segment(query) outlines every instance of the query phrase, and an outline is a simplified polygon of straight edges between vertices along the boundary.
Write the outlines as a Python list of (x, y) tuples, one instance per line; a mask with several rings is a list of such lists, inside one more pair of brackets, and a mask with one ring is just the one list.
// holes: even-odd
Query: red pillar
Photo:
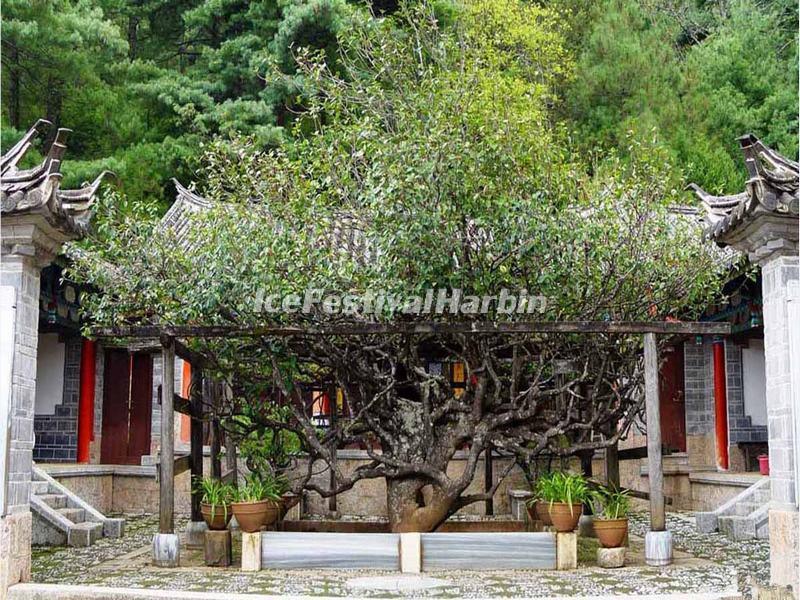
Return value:
[(85, 338), (82, 342), (80, 369), (80, 389), (78, 423), (78, 434), (77, 463), (88, 463), (90, 458), (89, 450), (90, 442), (93, 438), (95, 387), (95, 372), (96, 342)]
[(715, 340), (713, 344), (714, 380), (715, 421), (716, 441), (716, 455), (718, 469), (728, 470), (729, 466), (728, 443), (728, 423), (725, 348), (723, 340)]

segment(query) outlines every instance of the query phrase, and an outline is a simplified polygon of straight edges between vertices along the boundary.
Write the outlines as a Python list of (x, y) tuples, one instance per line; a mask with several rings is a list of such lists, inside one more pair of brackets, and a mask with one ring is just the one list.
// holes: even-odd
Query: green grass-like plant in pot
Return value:
[(558, 532), (570, 532), (574, 530), (583, 511), (583, 503), (589, 499), (589, 488), (586, 480), (581, 474), (569, 472), (554, 472), (542, 482), (541, 486), (537, 486), (538, 499), (546, 503), (548, 513), (553, 526)]
[(231, 504), (235, 490), (231, 485), (210, 477), (205, 477), (201, 479), (195, 478), (194, 483), (195, 490), (201, 494), (201, 512), (209, 530), (225, 530), (232, 516)]
[(628, 530), (628, 517), (630, 510), (630, 498), (627, 491), (616, 489), (612, 487), (600, 487), (592, 492), (592, 501), (596, 509), (594, 517), (594, 527), (600, 546), (607, 548), (616, 548), (624, 545)]
[(264, 475), (252, 474), (246, 478), (244, 485), (240, 486), (235, 495), (235, 500), (232, 504), (232, 510), (242, 531), (249, 533), (260, 531), (262, 527), (274, 524), (280, 516), (281, 496), (284, 490), (282, 479), (268, 474)]
[(533, 487), (533, 497), (526, 502), (526, 506), (529, 518), (532, 520), (539, 520), (543, 524), (548, 526), (552, 525), (549, 513), (549, 503), (542, 498), (549, 495), (547, 490), (551, 485), (552, 473), (547, 472), (539, 475)]

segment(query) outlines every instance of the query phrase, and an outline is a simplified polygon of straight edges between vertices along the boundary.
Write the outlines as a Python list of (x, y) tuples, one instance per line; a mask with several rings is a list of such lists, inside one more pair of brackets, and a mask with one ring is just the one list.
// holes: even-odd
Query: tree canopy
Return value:
[[(438, 5), (406, 6), (387, 19), (356, 11), (338, 38), (338, 59), (310, 50), (296, 53), (291, 79), (301, 78), (307, 91), (302, 117), (295, 120), (289, 137), (265, 151), (257, 135), (215, 141), (204, 156), (205, 193), (214, 206), (193, 218), (189, 233), (180, 238), (146, 214), (113, 211), (113, 201), (99, 217), (100, 233), (75, 254), (78, 272), (101, 291), (86, 302), (94, 324), (290, 324), (302, 327), (340, 323), (432, 319), (406, 303), (369, 313), (328, 310), (325, 299), (307, 311), (265, 312), (258, 299), (319, 291), (325, 296), (381, 293), (423, 297), (428, 289), (460, 290), (466, 298), (526, 291), (548, 299), (540, 319), (635, 320), (693, 317), (715, 291), (717, 270), (712, 249), (700, 237), (695, 223), (670, 209), (683, 197), (669, 156), (657, 142), (628, 137), (624, 155), (611, 153), (593, 173), (586, 174), (555, 111), (558, 89), (571, 81), (572, 64), (558, 12), (513, 0), (476, 0), (441, 15)], [(624, 434), (642, 407), (639, 341), (623, 336), (375, 335), (357, 338), (331, 335), (193, 340), (191, 347), (234, 392), (219, 414), (235, 421), (238, 432), (244, 415), (255, 430), (286, 430), (297, 436), (310, 458), (308, 469), (292, 485), (328, 495), (348, 489), (364, 478), (386, 478), (389, 516), (395, 530), (430, 530), (462, 507), (485, 497), (467, 493), (480, 454), (490, 446), (510, 452), (524, 465), (543, 452), (564, 455), (607, 446)], [(342, 423), (319, 432), (313, 420), (313, 384), (342, 391)], [(371, 461), (348, 474), (335, 463), (335, 448), (352, 444), (366, 449)], [(432, 318), (454, 320), (531, 318), (525, 313), (504, 314), (494, 303), (484, 315), (471, 301), (470, 308)], [(335, 473), (332, 487), (311, 481), (314, 459), (326, 461)], [(432, 362), (463, 367), (461, 391)], [(455, 452), (467, 448), (466, 471), (454, 477), (447, 467)], [(286, 76), (279, 66), (272, 77)]]

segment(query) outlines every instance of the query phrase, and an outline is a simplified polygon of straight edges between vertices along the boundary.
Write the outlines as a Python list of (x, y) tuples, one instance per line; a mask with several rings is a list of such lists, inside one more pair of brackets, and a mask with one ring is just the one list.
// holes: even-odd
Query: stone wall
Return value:
[[(373, 516), (387, 517), (385, 480), (380, 479), (359, 481), (352, 489), (337, 496), (337, 513), (344, 515)], [(493, 511), (495, 515), (511, 515), (511, 509), (508, 492), (512, 489), (530, 489), (522, 472), (518, 467), (514, 468), (499, 486), (493, 498)], [(368, 463), (369, 459), (365, 452), (357, 450), (341, 450), (338, 454), (339, 465), (346, 474), (353, 472), (358, 466)], [(328, 515), (328, 500), (313, 492), (307, 492), (303, 508), (304, 514)], [(484, 489), (485, 464), (482, 456), (477, 466), (474, 478), (466, 493), (482, 493)], [(327, 487), (329, 480), (329, 472), (324, 462), (318, 461), (313, 468), (314, 475), (312, 479), (322, 487)], [(448, 469), (448, 476), (457, 477), (465, 467), (466, 457), (464, 453), (457, 453)], [(503, 473), (512, 459), (495, 457), (493, 461), (493, 474), (496, 481)], [(477, 515), (485, 515), (485, 502), (477, 502), (462, 509), (458, 514)], [(604, 465), (602, 455), (593, 461), (593, 475), (600, 480), (604, 479)], [(300, 461), (296, 471), (303, 474), (307, 467), (306, 461)], [(577, 471), (580, 467), (580, 462), (573, 458), (568, 466)]]
[[(56, 467), (46, 469), (52, 477), (85, 500), (92, 506), (104, 514), (120, 514), (157, 513), (159, 500), (159, 486), (155, 476), (155, 468), (124, 465), (89, 465), (85, 469), (73, 468), (60, 470)], [(189, 515), (191, 509), (190, 486), (190, 472), (186, 471), (175, 477), (175, 513)], [(210, 473), (210, 464), (207, 456), (204, 462), (205, 471)]]
[(800, 261), (797, 256), (795, 251), (789, 256), (775, 256), (762, 265), (762, 284), (765, 333), (764, 337), (771, 490), (772, 502), (769, 517), (771, 573), (771, 583), (781, 585), (792, 585), (796, 591), (800, 585), (800, 560), (799, 541), (800, 520), (796, 490), (797, 462), (800, 458), (800, 440), (796, 439), (795, 426), (800, 420), (800, 379), (796, 376), (800, 365), (800, 348), (792, 348), (791, 336), (797, 336), (800, 295)]
[(80, 390), (80, 367), (82, 338), (78, 334), (67, 335), (64, 341), (65, 347), (64, 378), (62, 402), (56, 406), (53, 415), (35, 415), (34, 420), (35, 445), (33, 451), (33, 460), (43, 462), (75, 462), (77, 455), (77, 427)]
[(685, 407), (687, 442), (687, 454), (690, 468), (694, 470), (716, 469), (716, 457), (714, 423), (713, 369), (712, 350), (710, 341), (698, 344), (687, 341), (684, 345), (684, 365)]
[[(162, 382), (163, 363), (161, 353), (157, 352), (153, 354), (153, 384), (152, 397), (153, 401), (152, 408), (151, 433), (151, 454), (154, 455), (158, 454), (160, 447), (161, 417), (161, 408), (159, 394), (159, 387)], [(176, 393), (180, 393), (183, 368), (183, 361), (176, 357), (175, 360), (173, 389)], [(187, 444), (181, 444), (180, 437), (180, 414), (175, 412), (175, 428), (174, 437), (176, 450), (183, 448)]]
[[(744, 397), (742, 347), (729, 339), (725, 341), (726, 364), (727, 376), (726, 380), (728, 407), (729, 439), (731, 445), (738, 443), (763, 443), (767, 441), (767, 427), (753, 425), (751, 417), (746, 414)], [(735, 469), (732, 464), (731, 470), (745, 470), (746, 465), (742, 464), (741, 468)]]
[(713, 511), (758, 481), (758, 474), (745, 474), (733, 475), (725, 473), (709, 472), (691, 473), (688, 478), (691, 489), (691, 509), (698, 511)]

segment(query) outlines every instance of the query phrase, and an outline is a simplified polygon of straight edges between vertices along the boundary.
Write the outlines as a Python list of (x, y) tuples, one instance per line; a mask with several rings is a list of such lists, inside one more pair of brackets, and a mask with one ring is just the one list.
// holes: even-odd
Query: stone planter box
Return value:
[(374, 569), (413, 572), (457, 569), (474, 570), (527, 569), (568, 569), (577, 567), (577, 534), (559, 534), (548, 532), (487, 532), (403, 534), (385, 533), (346, 533), (266, 531), (254, 535), (260, 536), (260, 543), (253, 539), (242, 551), (252, 553), (260, 550), (260, 557), (243, 556), (243, 562), (251, 565), (260, 564), (262, 569)]

